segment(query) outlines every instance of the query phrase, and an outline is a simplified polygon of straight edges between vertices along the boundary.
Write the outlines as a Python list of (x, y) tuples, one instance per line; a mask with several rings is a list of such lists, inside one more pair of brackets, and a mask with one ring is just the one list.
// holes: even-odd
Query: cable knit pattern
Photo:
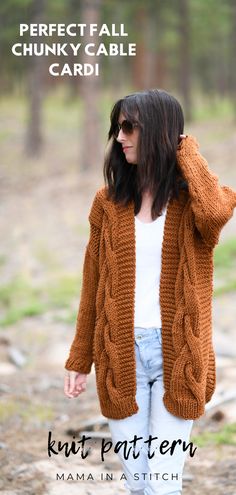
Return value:
[[(165, 392), (163, 399), (166, 408), (174, 415), (188, 419), (196, 419), (204, 413), (205, 403), (210, 400), (215, 389), (216, 376), (215, 365), (215, 355), (212, 340), (213, 249), (218, 242), (221, 229), (232, 216), (236, 203), (236, 192), (227, 186), (221, 186), (217, 176), (211, 172), (206, 161), (199, 153), (199, 146), (194, 136), (187, 136), (179, 145), (177, 151), (177, 161), (183, 176), (188, 184), (188, 191), (181, 189), (179, 198), (170, 200), (167, 206), (162, 251), (162, 258), (160, 286), (160, 300), (162, 327), (163, 375)], [(98, 393), (102, 415), (115, 419), (121, 419), (137, 413), (134, 333), (135, 269), (135, 218), (133, 201), (126, 207), (114, 203), (107, 199), (105, 186), (96, 193), (89, 215), (90, 235), (86, 249), (83, 270), (82, 288), (75, 335), (65, 367), (82, 373), (89, 373), (93, 362), (95, 366)]]

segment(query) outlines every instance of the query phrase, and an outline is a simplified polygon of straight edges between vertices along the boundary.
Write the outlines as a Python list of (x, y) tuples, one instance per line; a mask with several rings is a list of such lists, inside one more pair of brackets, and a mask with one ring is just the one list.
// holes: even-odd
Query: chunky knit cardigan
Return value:
[[(160, 305), (161, 309), (164, 392), (163, 401), (168, 411), (174, 415), (187, 419), (196, 419), (205, 412), (205, 403), (212, 398), (216, 382), (215, 356), (212, 339), (213, 250), (218, 242), (221, 229), (232, 216), (236, 201), (236, 192), (229, 187), (220, 185), (217, 175), (211, 172), (206, 161), (199, 152), (199, 144), (193, 136), (189, 135), (179, 143), (177, 151), (177, 163), (188, 186), (187, 190), (180, 190), (179, 199), (173, 198), (168, 204), (165, 220), (160, 283)], [(134, 202), (125, 207), (106, 198), (106, 186), (97, 191), (89, 214), (90, 234), (84, 260), (82, 288), (75, 335), (65, 367), (66, 369), (88, 374), (94, 362), (98, 395), (102, 414), (108, 418), (121, 419), (137, 413), (134, 330), (135, 264), (135, 225)]]

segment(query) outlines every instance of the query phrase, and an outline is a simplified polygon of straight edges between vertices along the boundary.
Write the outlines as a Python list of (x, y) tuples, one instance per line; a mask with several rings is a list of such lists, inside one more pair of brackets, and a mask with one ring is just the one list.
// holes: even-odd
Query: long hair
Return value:
[[(178, 198), (180, 188), (188, 190), (188, 186), (177, 167), (176, 152), (179, 141), (179, 135), (183, 133), (184, 127), (184, 118), (181, 106), (177, 99), (162, 89), (151, 89), (128, 95), (120, 99), (114, 104), (110, 116), (110, 128), (108, 134), (108, 144), (105, 156), (103, 172), (104, 180), (107, 187), (107, 196), (116, 203), (120, 203), (126, 206), (133, 199), (135, 206), (135, 215), (140, 211), (142, 199), (142, 194), (146, 189), (151, 192), (153, 199), (151, 214), (153, 220), (160, 216), (168, 200), (174, 197)], [(121, 112), (127, 120), (139, 123), (139, 135), (137, 147), (137, 164), (128, 163), (122, 149), (122, 145), (114, 138), (114, 132)]]

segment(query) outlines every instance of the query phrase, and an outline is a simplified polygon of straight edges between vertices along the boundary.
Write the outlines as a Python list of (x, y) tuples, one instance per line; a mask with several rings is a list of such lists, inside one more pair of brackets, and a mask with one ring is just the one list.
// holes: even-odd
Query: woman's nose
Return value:
[(124, 141), (125, 137), (125, 135), (122, 130), (123, 129), (120, 129), (118, 135), (116, 139), (118, 140), (116, 141)]

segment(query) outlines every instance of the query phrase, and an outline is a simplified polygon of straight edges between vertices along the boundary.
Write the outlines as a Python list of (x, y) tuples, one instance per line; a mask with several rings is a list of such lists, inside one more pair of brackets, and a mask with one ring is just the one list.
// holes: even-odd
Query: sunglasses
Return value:
[(133, 132), (135, 127), (138, 127), (138, 123), (129, 121), (127, 120), (123, 120), (123, 121), (121, 124), (117, 123), (113, 134), (115, 138), (117, 138), (120, 130), (121, 129), (124, 134), (131, 135)]

